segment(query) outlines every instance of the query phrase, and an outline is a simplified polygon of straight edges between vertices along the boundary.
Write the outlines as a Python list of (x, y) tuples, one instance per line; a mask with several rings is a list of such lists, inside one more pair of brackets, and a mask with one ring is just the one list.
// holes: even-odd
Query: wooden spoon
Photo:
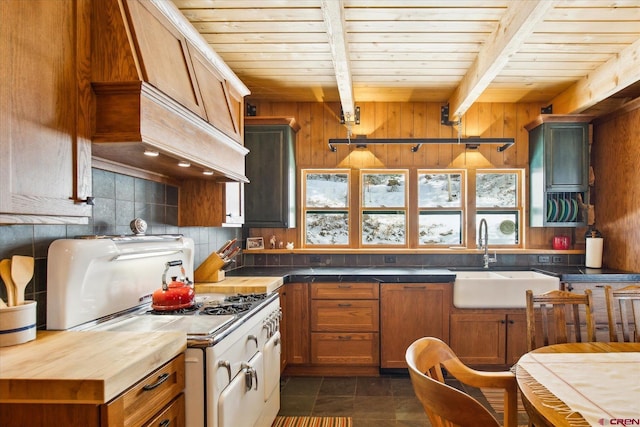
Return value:
[(16, 291), (15, 300), (15, 305), (21, 305), (24, 301), (24, 294), (26, 286), (32, 279), (34, 271), (34, 258), (29, 256), (14, 255), (11, 260), (11, 276), (15, 286)]
[(7, 304), (9, 307), (14, 306), (15, 302), (15, 287), (13, 281), (11, 277), (11, 259), (2, 259), (0, 262), (0, 275), (5, 285), (7, 292)]

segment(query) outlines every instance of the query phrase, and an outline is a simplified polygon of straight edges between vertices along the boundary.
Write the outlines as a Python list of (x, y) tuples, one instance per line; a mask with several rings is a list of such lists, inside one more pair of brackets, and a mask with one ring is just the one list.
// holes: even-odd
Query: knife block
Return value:
[(199, 283), (208, 282), (218, 282), (224, 280), (225, 274), (223, 270), (221, 270), (225, 263), (221, 257), (216, 252), (212, 252), (205, 260), (194, 272), (194, 281)]

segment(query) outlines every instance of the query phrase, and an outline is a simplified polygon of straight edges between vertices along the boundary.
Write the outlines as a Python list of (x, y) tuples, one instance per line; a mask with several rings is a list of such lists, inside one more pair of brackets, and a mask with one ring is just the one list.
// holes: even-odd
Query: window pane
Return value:
[[(494, 245), (513, 245), (518, 244), (518, 230), (519, 224), (517, 212), (478, 212), (475, 223), (479, 225), (482, 218), (486, 219), (488, 228), (488, 242), (489, 246)], [(478, 244), (480, 238), (479, 233), (477, 233), (476, 242)]]
[(476, 207), (517, 207), (517, 173), (478, 173), (476, 179)]
[(349, 178), (348, 174), (314, 174), (306, 174), (306, 184), (305, 191), (306, 195), (305, 206), (318, 208), (319, 207), (333, 208), (340, 207), (348, 207)]
[(362, 183), (363, 207), (405, 207), (405, 174), (379, 174), (367, 173), (362, 175)]
[(368, 245), (382, 244), (397, 245), (405, 244), (405, 226), (406, 220), (404, 211), (363, 211), (362, 238), (362, 243)]
[(461, 218), (461, 212), (455, 212), (446, 213), (442, 212), (434, 213), (428, 212), (420, 212), (419, 221), (419, 244), (424, 245), (458, 245), (462, 243)]
[(306, 244), (317, 245), (346, 245), (349, 243), (348, 234), (348, 212), (308, 211), (306, 214)]
[(461, 207), (461, 174), (437, 174), (419, 173), (418, 177), (419, 207)]

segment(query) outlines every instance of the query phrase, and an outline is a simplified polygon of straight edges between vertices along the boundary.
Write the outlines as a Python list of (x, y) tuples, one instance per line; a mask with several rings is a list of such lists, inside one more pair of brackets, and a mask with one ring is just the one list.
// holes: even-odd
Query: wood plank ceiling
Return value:
[(548, 102), (556, 113), (603, 113), (639, 98), (640, 89), (640, 0), (256, 0), (172, 0), (179, 9), (252, 92), (248, 99), (283, 101), (340, 101), (347, 115), (358, 102), (420, 101), (450, 103), (451, 119), (459, 117), (475, 102)]

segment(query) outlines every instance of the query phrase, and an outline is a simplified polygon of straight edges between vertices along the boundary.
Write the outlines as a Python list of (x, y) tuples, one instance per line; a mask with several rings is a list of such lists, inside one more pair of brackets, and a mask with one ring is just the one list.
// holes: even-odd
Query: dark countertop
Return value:
[[(414, 282), (425, 283), (433, 283), (454, 282), (457, 271), (483, 271), (478, 267), (435, 267), (431, 268), (413, 267), (322, 267), (268, 267), (244, 267), (226, 272), (226, 276), (282, 276), (285, 282), (357, 282), (408, 283)], [(581, 266), (534, 266), (530, 267), (514, 266), (492, 267), (488, 271), (498, 271), (531, 270), (559, 277), (561, 282), (640, 282), (640, 273), (629, 272), (607, 269), (592, 269)]]

